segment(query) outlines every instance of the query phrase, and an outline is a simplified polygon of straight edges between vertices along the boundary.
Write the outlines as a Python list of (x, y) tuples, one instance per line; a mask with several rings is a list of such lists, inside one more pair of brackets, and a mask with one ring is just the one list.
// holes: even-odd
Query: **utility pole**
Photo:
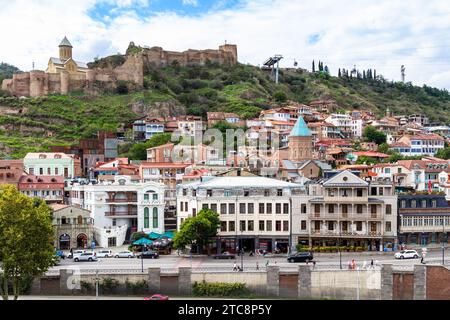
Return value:
[(272, 75), (273, 73), (274, 65), (276, 65), (275, 70), (275, 83), (278, 84), (279, 80), (279, 61), (284, 57), (280, 55), (276, 55), (273, 57), (271, 57), (264, 62), (263, 64), (263, 68), (272, 70)]

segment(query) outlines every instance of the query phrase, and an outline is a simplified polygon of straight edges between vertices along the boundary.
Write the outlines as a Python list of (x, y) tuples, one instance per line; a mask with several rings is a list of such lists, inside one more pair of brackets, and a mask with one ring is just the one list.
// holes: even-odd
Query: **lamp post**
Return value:
[(444, 221), (445, 223), (445, 217), (443, 217), (442, 220), (443, 231), (442, 236), (442, 264), (444, 267), (445, 263), (445, 249), (444, 242), (445, 230), (445, 226)]
[(144, 273), (143, 263), (144, 259), (144, 256), (143, 255), (145, 246), (143, 245), (142, 244), (141, 251), (141, 272)]
[(341, 245), (341, 227), (339, 223), (338, 227), (339, 225), (339, 233), (338, 246), (339, 256), (340, 268), (342, 271), (342, 263), (341, 248), (340, 243)]
[(243, 271), (243, 259), (244, 253), (242, 239), (243, 241), (243, 230), (241, 229), (240, 247), (241, 261), (241, 271)]

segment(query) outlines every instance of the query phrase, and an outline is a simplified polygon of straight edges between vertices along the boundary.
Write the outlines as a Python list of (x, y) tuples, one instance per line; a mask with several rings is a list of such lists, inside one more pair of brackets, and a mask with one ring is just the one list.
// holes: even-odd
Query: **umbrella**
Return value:
[(160, 235), (162, 234), (159, 234), (155, 232), (150, 232), (152, 233), (148, 234), (148, 237), (151, 239), (157, 239), (162, 236)]
[(165, 237), (171, 239), (175, 236), (174, 235), (173, 231), (169, 231), (165, 232), (165, 233), (161, 235), (161, 237)]
[(140, 239), (135, 241), (134, 243), (133, 241), (133, 245), (141, 245), (141, 246), (145, 245), (149, 245), (153, 244), (153, 241), (143, 237), (143, 238)]

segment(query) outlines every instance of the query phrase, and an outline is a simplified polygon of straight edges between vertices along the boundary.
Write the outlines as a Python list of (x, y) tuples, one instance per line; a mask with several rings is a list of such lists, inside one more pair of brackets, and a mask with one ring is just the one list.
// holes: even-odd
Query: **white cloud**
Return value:
[[(118, 16), (110, 15), (106, 24), (94, 20), (88, 16), (88, 9), (100, 1), (92, 0), (78, 0), (76, 4), (53, 0), (21, 1), (5, 2), (0, 0), (0, 27), (2, 31), (2, 47), (0, 51), (0, 60), (14, 64), (25, 70), (30, 69), (33, 60), (39, 68), (44, 69), (49, 57), (58, 55), (57, 46), (64, 35), (73, 43), (75, 59), (89, 61), (95, 57), (124, 52), (130, 41), (143, 45), (160, 46), (169, 50), (185, 50), (189, 48), (216, 48), (225, 41), (238, 44), (239, 61), (256, 65), (262, 63), (268, 56), (281, 53), (285, 58), (281, 66), (292, 66), (294, 59), (299, 62), (299, 66), (310, 69), (312, 59), (321, 59), (336, 74), (338, 68), (350, 68), (354, 65), (361, 69), (374, 68), (389, 79), (400, 80), (400, 65), (405, 64), (407, 80), (420, 85), (424, 83), (450, 89), (450, 39), (447, 34), (450, 27), (450, 3), (437, 0), (412, 0), (407, 2), (386, 0), (373, 1), (365, 0), (318, 1), (314, 0), (293, 1), (283, 0), (247, 0), (235, 9), (214, 11), (196, 17), (182, 16), (172, 13), (162, 13), (143, 19), (127, 10)], [(148, 6), (149, 0), (102, 0), (121, 7)], [(316, 34), (321, 34), (318, 43), (310, 43), (309, 39)]]
[(198, 4), (198, 0), (182, 0), (182, 4), (184, 5), (197, 6)]

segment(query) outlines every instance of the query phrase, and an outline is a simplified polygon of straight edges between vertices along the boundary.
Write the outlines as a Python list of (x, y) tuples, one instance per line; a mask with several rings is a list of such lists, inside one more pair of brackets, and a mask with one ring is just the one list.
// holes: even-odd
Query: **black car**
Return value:
[(144, 252), (139, 255), (138, 254), (138, 258), (149, 259), (155, 259), (159, 258), (159, 254), (157, 252), (153, 251), (146, 251)]
[(298, 253), (293, 254), (289, 256), (288, 255), (287, 261), (291, 263), (294, 262), (309, 262), (313, 260), (313, 254), (310, 252), (300, 252)]
[(234, 259), (235, 257), (235, 255), (228, 252), (225, 252), (221, 254), (216, 254), (214, 257), (214, 259)]

